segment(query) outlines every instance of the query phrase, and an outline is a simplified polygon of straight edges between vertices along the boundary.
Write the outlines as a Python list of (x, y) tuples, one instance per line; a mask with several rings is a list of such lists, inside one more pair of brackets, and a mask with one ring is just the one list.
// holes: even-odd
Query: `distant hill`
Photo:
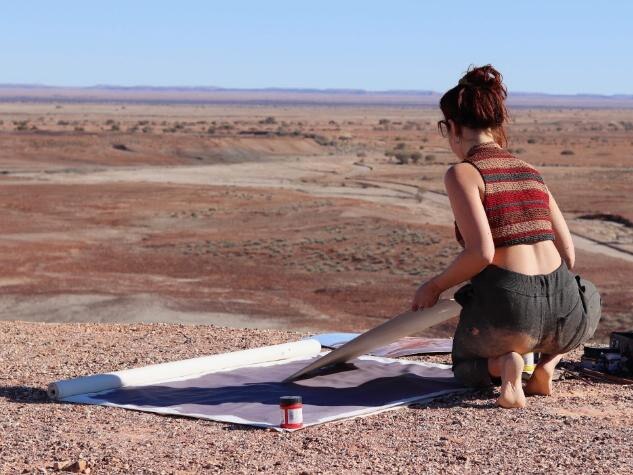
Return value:
[[(422, 106), (437, 107), (441, 96), (440, 92), (425, 90), (401, 90), (369, 91), (358, 89), (316, 89), (282, 88), (238, 89), (209, 86), (189, 87), (123, 86), (109, 85), (99, 85), (87, 87), (65, 87), (24, 84), (0, 84), (0, 102), (49, 102), (56, 103), (69, 102), (86, 103), (90, 102), (105, 103), (115, 102), (149, 104), (172, 103), (199, 104), (310, 105), (342, 106), (349, 105), (418, 107)], [(564, 95), (533, 92), (509, 92), (507, 105), (517, 107), (554, 107), (561, 108), (582, 107), (605, 108), (633, 108), (633, 95), (612, 95), (582, 94)]]

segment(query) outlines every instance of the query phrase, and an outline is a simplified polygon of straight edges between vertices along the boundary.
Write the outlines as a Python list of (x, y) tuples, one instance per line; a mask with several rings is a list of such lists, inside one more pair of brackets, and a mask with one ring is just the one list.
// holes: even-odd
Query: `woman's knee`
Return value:
[(574, 283), (558, 295), (551, 312), (547, 317), (547, 323), (544, 330), (544, 337), (539, 344), (539, 352), (554, 354), (563, 354), (573, 350), (591, 338), (594, 334), (601, 316), (601, 296), (593, 283), (576, 274), (574, 278)]
[(488, 370), (488, 358), (472, 358), (454, 363), (452, 367), (455, 379), (461, 384), (468, 387), (487, 387), (495, 385)]

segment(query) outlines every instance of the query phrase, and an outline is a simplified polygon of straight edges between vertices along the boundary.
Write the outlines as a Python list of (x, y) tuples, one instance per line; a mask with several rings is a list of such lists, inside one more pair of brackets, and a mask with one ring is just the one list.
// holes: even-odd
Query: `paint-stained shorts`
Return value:
[(517, 339), (528, 346), (526, 352), (531, 351), (552, 354), (566, 353), (583, 343), (593, 336), (601, 316), (601, 297), (593, 283), (571, 272), (563, 260), (560, 266), (550, 274), (532, 275), (522, 274), (499, 267), (493, 264), (489, 265), (454, 293), (454, 298), (462, 307), (458, 326), (454, 336), (452, 355), (454, 376), (463, 384), (470, 387), (482, 387), (494, 384), (488, 370), (488, 358), (495, 357), (515, 350)]

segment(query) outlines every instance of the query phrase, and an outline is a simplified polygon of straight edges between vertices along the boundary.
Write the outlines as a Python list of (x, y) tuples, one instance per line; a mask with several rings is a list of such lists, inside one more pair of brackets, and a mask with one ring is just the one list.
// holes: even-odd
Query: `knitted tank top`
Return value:
[[(541, 174), (526, 162), (517, 158), (505, 149), (500, 148), (493, 143), (485, 143), (473, 146), (468, 152), (465, 161), (477, 168), (483, 179), (485, 187), (483, 204), (490, 227), (495, 247), (508, 246), (518, 244), (526, 244), (555, 239), (549, 207), (549, 195)], [(455, 221), (455, 237), (461, 245), (465, 244)]]

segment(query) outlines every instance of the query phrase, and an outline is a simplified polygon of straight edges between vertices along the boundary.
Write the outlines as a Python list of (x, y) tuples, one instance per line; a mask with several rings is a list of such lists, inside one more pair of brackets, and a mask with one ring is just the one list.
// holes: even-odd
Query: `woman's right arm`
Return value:
[(564, 218), (552, 194), (548, 188), (549, 198), (549, 205), (555, 237), (554, 243), (561, 257), (566, 263), (568, 268), (571, 270), (575, 263), (575, 250), (570, 231)]

